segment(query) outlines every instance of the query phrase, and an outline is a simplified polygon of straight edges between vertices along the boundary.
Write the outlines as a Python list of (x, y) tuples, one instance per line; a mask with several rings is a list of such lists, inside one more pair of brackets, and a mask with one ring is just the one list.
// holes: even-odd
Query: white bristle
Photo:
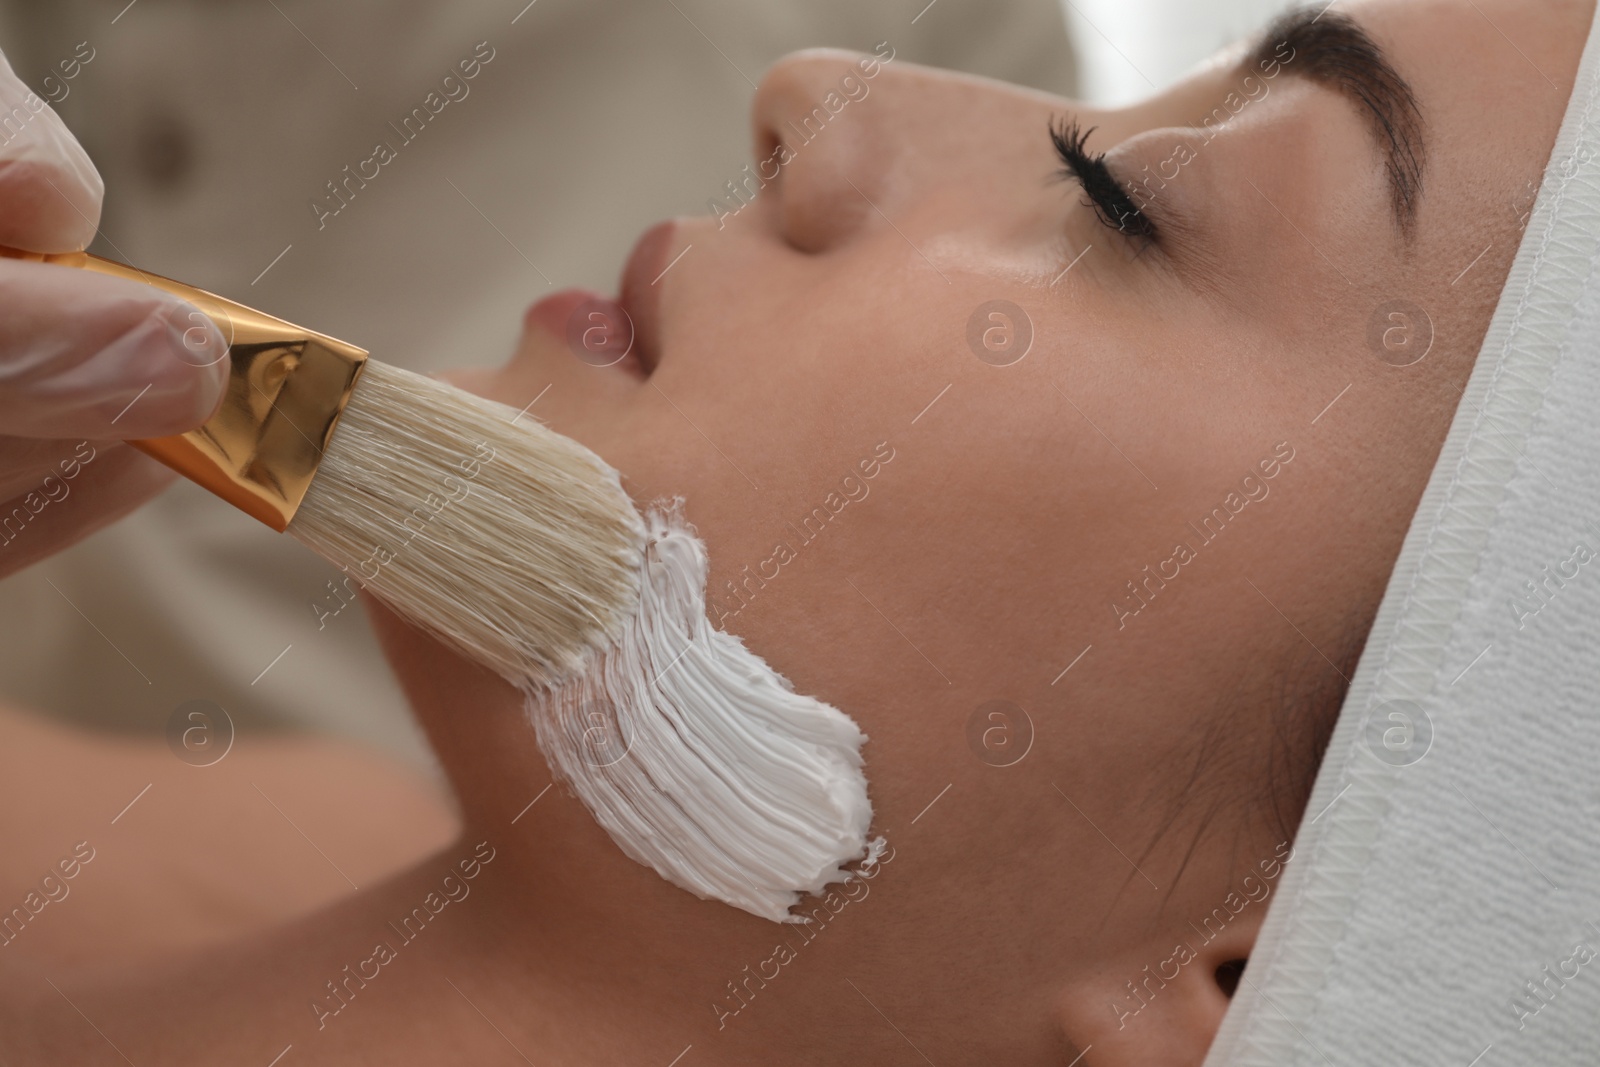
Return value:
[(513, 682), (557, 681), (582, 666), (589, 652), (614, 638), (637, 609), (644, 528), (614, 469), (582, 445), (548, 430), (531, 417), (420, 375), (369, 360), (358, 379), (313, 481), (287, 531), (335, 564), (406, 619)]

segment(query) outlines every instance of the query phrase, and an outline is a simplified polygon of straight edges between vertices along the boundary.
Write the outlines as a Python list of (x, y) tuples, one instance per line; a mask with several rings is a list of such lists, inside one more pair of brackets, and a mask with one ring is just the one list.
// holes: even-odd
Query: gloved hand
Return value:
[[(220, 403), (227, 372), (226, 343), (216, 325), (188, 303), (151, 286), (73, 268), (0, 258), (0, 577), (63, 548), (130, 511), (167, 485), (172, 476), (165, 468), (119, 441), (183, 433), (205, 421)], [(92, 162), (52, 109), (15, 76), (4, 56), (0, 59), (0, 244), (31, 252), (81, 251), (96, 236), (104, 186)]]

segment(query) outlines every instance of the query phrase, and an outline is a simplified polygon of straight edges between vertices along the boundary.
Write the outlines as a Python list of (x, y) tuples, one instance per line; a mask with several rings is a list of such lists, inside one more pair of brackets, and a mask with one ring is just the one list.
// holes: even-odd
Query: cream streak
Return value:
[(871, 813), (859, 749), (866, 736), (838, 709), (800, 693), (735, 636), (713, 628), (706, 618), (707, 552), (675, 502), (649, 508), (639, 610), (616, 643), (595, 655), (587, 670), (554, 688), (525, 683), (526, 709), (548, 762), (627, 855), (702, 898), (716, 899), (773, 921), (803, 922), (787, 912), (802, 896), (849, 877), (844, 865), (860, 859), (871, 865), (867, 839)]

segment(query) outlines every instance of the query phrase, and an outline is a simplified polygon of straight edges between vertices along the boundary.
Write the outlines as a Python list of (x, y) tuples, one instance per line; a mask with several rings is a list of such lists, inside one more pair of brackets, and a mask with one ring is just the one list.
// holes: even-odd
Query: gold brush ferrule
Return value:
[(215, 322), (229, 344), (226, 353), (213, 358), (230, 360), (225, 398), (216, 414), (198, 428), (181, 435), (128, 442), (253, 517), (280, 532), (287, 528), (315, 475), (336, 424), (369, 355), (365, 350), (263, 313), (215, 294), (88, 253), (38, 254), (0, 247), (0, 256), (79, 268), (153, 285), (188, 301)]

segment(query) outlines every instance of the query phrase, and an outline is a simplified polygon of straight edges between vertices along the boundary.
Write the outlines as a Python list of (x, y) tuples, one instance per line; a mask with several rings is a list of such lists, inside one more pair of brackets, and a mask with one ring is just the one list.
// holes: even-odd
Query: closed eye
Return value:
[(1061, 176), (1078, 183), (1089, 199), (1086, 205), (1092, 207), (1100, 221), (1108, 227), (1130, 237), (1143, 237), (1153, 242), (1159, 240), (1158, 230), (1153, 220), (1133, 200), (1105, 163), (1104, 153), (1091, 154), (1085, 150), (1085, 142), (1094, 129), (1082, 130), (1077, 120), (1062, 118), (1059, 123), (1053, 118), (1049, 125), (1050, 139), (1063, 165)]

